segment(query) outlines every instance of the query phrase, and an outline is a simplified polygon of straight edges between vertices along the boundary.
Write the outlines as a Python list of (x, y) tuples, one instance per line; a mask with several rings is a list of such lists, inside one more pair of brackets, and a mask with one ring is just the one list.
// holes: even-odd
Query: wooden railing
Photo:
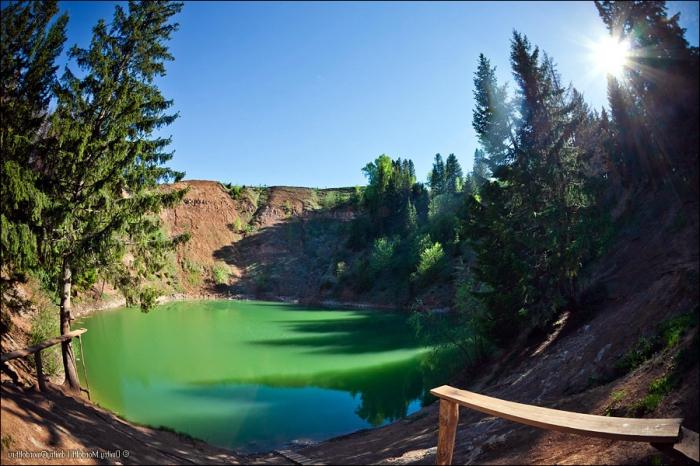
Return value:
[(546, 408), (507, 401), (443, 385), (431, 390), (432, 394), (440, 399), (438, 442), (436, 464), (441, 465), (451, 464), (459, 415), (459, 406), (463, 406), (477, 411), (539, 428), (577, 434), (592, 437), (599, 437), (617, 440), (648, 442), (660, 450), (672, 455), (680, 456), (686, 461), (690, 459), (698, 463), (698, 434), (681, 426), (682, 419), (640, 419), (590, 415)]
[(35, 363), (37, 374), (37, 382), (39, 391), (46, 391), (47, 388), (43, 372), (41, 351), (54, 345), (69, 341), (73, 338), (77, 337), (80, 343), (81, 353), (81, 361), (85, 378), (87, 389), (80, 389), (87, 392), (88, 398), (90, 397), (89, 386), (87, 380), (87, 374), (84, 363), (84, 353), (80, 336), (85, 333), (88, 329), (82, 328), (63, 335), (46, 340), (29, 347), (1, 354), (0, 361), (3, 365), (9, 361), (18, 358), (34, 355)]

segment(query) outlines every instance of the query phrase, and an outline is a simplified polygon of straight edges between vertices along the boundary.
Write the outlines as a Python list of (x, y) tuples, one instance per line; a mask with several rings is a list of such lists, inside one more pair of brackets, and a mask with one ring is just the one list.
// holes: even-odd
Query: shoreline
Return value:
[[(176, 293), (157, 297), (156, 306), (177, 302), (198, 301), (234, 301), (238, 302), (257, 301), (263, 301), (296, 305), (326, 308), (330, 310), (371, 310), (391, 312), (407, 312), (407, 310), (396, 306), (358, 302), (349, 302), (333, 300), (307, 300), (286, 296), (255, 296), (236, 294), (206, 293), (198, 294)], [(316, 448), (321, 447), (325, 444), (331, 445), (339, 439), (347, 439), (396, 424), (403, 424), (424, 416), (430, 406), (422, 406), (416, 411), (404, 417), (380, 426), (362, 428), (320, 440), (308, 441), (291, 441), (284, 445), (285, 450), (297, 451), (307, 448)], [(277, 454), (279, 449), (271, 449), (251, 450), (222, 447), (171, 428), (135, 422), (107, 408), (101, 407), (130, 425), (146, 428), (165, 433), (169, 432), (189, 438), (193, 441), (202, 443), (212, 447), (230, 452), (244, 460), (254, 460), (266, 455)], [(126, 306), (126, 299), (122, 296), (113, 296), (111, 299), (87, 302), (75, 303), (72, 309), (74, 320), (86, 317), (99, 312), (114, 310)], [(92, 406), (100, 407), (92, 401), (80, 396), (81, 401)]]
[[(406, 312), (406, 308), (384, 304), (378, 304), (359, 302), (352, 302), (332, 300), (309, 300), (286, 296), (257, 296), (237, 294), (205, 293), (198, 294), (176, 293), (157, 297), (156, 306), (175, 302), (196, 301), (235, 301), (239, 302), (254, 301), (265, 301), (297, 305), (304, 305), (331, 309), (352, 310), (371, 310), (395, 312)], [(116, 296), (111, 299), (74, 303), (71, 308), (73, 319), (86, 317), (94, 313), (112, 310), (126, 306), (126, 299), (122, 296)]]

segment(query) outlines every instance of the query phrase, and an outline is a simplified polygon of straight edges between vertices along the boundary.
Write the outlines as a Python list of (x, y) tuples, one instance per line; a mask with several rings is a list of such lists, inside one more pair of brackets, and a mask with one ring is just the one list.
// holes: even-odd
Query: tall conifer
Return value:
[(1, 282), (6, 286), (5, 280), (13, 281), (23, 273), (37, 265), (37, 234), (42, 222), (42, 214), (47, 205), (47, 198), (37, 186), (38, 172), (42, 166), (47, 143), (46, 134), (46, 122), (52, 86), (55, 82), (55, 59), (61, 51), (65, 40), (65, 28), (69, 17), (62, 15), (49, 25), (58, 10), (57, 1), (40, 2), (13, 2), (2, 6), (0, 46), (2, 80), (0, 84), (0, 114), (2, 121), (0, 128), (0, 150), (2, 157), (0, 180), (0, 256), (2, 260)]
[[(170, 20), (183, 6), (178, 2), (131, 2), (126, 9), (117, 4), (111, 25), (100, 20), (93, 30), (93, 38), (87, 50), (73, 46), (69, 54), (83, 72), (81, 79), (67, 68), (57, 89), (57, 108), (51, 119), (51, 131), (56, 143), (47, 153), (42, 180), (44, 189), (50, 201), (42, 253), (47, 264), (58, 278), (60, 297), (60, 327), (62, 335), (70, 331), (72, 285), (76, 279), (97, 273), (106, 274), (124, 294), (130, 304), (139, 300), (145, 309), (154, 303), (155, 290), (140, 286), (142, 280), (158, 272), (163, 263), (165, 253), (176, 242), (162, 235), (158, 214), (161, 208), (173, 205), (184, 196), (182, 191), (159, 189), (158, 183), (179, 179), (183, 175), (163, 166), (173, 155), (166, 150), (171, 138), (156, 135), (158, 131), (171, 123), (178, 116), (167, 112), (173, 103), (162, 95), (154, 81), (165, 74), (165, 62), (173, 59), (165, 44), (178, 26)], [(67, 385), (75, 391), (79, 388), (70, 342), (62, 346)], [(128, 250), (130, 259), (124, 259)]]

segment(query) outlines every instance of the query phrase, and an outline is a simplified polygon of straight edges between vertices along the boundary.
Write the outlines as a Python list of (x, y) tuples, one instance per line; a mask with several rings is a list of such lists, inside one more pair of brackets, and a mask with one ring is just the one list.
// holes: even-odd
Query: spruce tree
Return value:
[(481, 295), (489, 309), (492, 328), (500, 339), (512, 338), (520, 325), (540, 325), (546, 322), (558, 308), (574, 298), (574, 283), (580, 267), (595, 249), (596, 233), (587, 228), (594, 210), (594, 200), (589, 190), (584, 164), (587, 140), (582, 129), (591, 116), (577, 92), (562, 86), (552, 60), (530, 44), (526, 37), (515, 31), (511, 45), (511, 61), (517, 88), (517, 102), (516, 128), (508, 156), (512, 162), (498, 168), (494, 174), (497, 182), (483, 184), (479, 201), (470, 197), (468, 227), (472, 246), (478, 255), (477, 278), (489, 287)]
[(508, 163), (509, 149), (512, 144), (511, 125), (511, 109), (507, 97), (507, 89), (505, 85), (499, 87), (495, 74), (496, 68), (491, 66), (489, 61), (484, 55), (480, 53), (478, 67), (474, 77), (474, 92), (475, 106), (473, 110), (473, 120), (472, 124), (477, 134), (479, 142), (486, 152), (488, 167), (494, 172), (498, 167)]
[(488, 181), (489, 176), (489, 172), (486, 159), (486, 155), (483, 149), (475, 149), (474, 157), (473, 166), (471, 174), (471, 179), (475, 186), (473, 187), (478, 190), (482, 185)]
[[(87, 50), (73, 46), (69, 55), (83, 72), (81, 79), (67, 68), (57, 89), (57, 108), (51, 119), (51, 133), (56, 143), (47, 151), (41, 183), (51, 203), (46, 215), (42, 253), (46, 265), (58, 278), (60, 298), (60, 327), (62, 335), (70, 331), (72, 283), (82, 278), (104, 273), (123, 292), (130, 304), (139, 300), (145, 310), (155, 302), (156, 290), (141, 285), (144, 280), (156, 274), (163, 265), (166, 253), (179, 240), (167, 238), (161, 231), (158, 213), (161, 208), (173, 205), (183, 197), (183, 191), (160, 189), (158, 183), (181, 179), (182, 175), (163, 165), (173, 156), (167, 149), (171, 138), (157, 136), (155, 132), (171, 123), (178, 116), (167, 112), (173, 103), (161, 94), (153, 80), (165, 74), (165, 62), (173, 59), (165, 44), (178, 26), (170, 20), (182, 7), (182, 3), (130, 1), (126, 10), (120, 5), (116, 6), (112, 22), (109, 26), (101, 19), (94, 28), (92, 40)], [(67, 386), (74, 390), (79, 388), (70, 342), (62, 347)]]
[(434, 158), (433, 166), (431, 171), (429, 175), (429, 184), (431, 191), (431, 196), (436, 196), (445, 192), (446, 185), (445, 187), (446, 180), (445, 175), (445, 166), (441, 155), (437, 153)]
[(417, 212), (413, 202), (409, 199), (406, 205), (404, 212), (404, 229), (405, 233), (410, 235), (416, 231), (418, 225)]
[(455, 155), (451, 153), (446, 159), (445, 164), (445, 191), (453, 194), (459, 191), (461, 188), (463, 172), (460, 164)]
[(47, 144), (45, 128), (52, 85), (55, 83), (56, 59), (64, 44), (67, 15), (62, 15), (49, 25), (58, 10), (57, 1), (40, 2), (11, 2), (3, 5), (1, 18), (0, 53), (2, 81), (0, 85), (0, 113), (2, 121), (0, 128), (0, 150), (2, 157), (0, 180), (0, 254), (2, 265), (0, 276), (1, 287), (6, 286), (5, 280), (14, 281), (25, 272), (37, 266), (37, 233), (41, 225), (43, 209), (47, 206), (47, 198), (37, 186), (38, 171), (41, 167)]

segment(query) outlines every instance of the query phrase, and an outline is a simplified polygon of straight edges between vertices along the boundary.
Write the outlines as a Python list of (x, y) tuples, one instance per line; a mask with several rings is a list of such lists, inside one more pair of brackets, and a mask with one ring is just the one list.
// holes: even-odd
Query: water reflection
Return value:
[(319, 440), (399, 419), (418, 409), (421, 403), (432, 398), (427, 392), (429, 388), (447, 382), (455, 358), (448, 354), (434, 354), (417, 340), (404, 315), (362, 311), (332, 311), (271, 303), (207, 302), (175, 303), (160, 307), (146, 315), (134, 310), (100, 313), (83, 320), (81, 324), (88, 328), (84, 343), (93, 399), (133, 421), (158, 426), (166, 426), (222, 446), (247, 450), (277, 448), (293, 440), (306, 439)]

